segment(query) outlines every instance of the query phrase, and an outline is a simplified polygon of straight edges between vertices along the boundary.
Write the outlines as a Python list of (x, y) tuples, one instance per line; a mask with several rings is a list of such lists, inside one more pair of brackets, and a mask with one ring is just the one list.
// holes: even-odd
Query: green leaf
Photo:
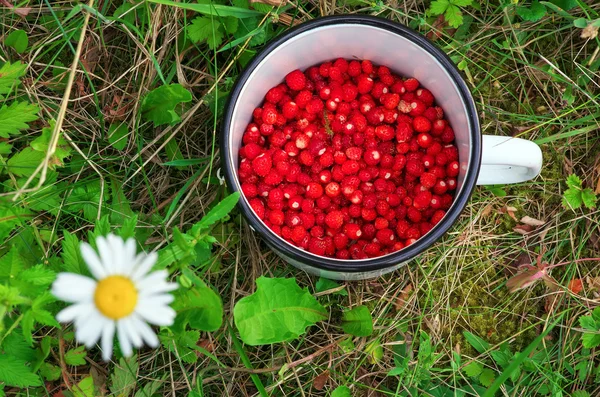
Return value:
[(43, 384), (37, 375), (32, 373), (30, 367), (27, 366), (25, 362), (6, 354), (4, 355), (0, 355), (0, 382), (3, 382), (10, 386), (19, 387), (41, 386)]
[(451, 4), (447, 8), (444, 14), (444, 16), (449, 25), (454, 28), (457, 28), (462, 25), (463, 21), (462, 11), (456, 6)]
[(596, 207), (596, 204), (597, 198), (592, 189), (588, 188), (581, 190), (581, 196), (583, 204), (589, 209), (592, 209)]
[(90, 275), (90, 274), (80, 252), (80, 243), (76, 236), (64, 230), (62, 245), (62, 252), (61, 257), (63, 262), (62, 267), (63, 271), (84, 275)]
[(177, 313), (177, 316), (173, 328), (183, 330), (186, 324), (195, 329), (211, 332), (220, 328), (222, 323), (223, 313), (223, 308), (221, 298), (209, 286), (199, 286), (195, 285), (191, 290), (181, 290), (177, 292), (175, 301), (172, 306)]
[(512, 358), (512, 354), (506, 351), (498, 350), (494, 350), (490, 352), (490, 354), (497, 365), (498, 365), (503, 368), (507, 366)]
[(176, 2), (169, 0), (148, 0), (148, 2), (153, 3), (167, 5), (198, 12), (204, 14), (225, 17), (229, 16), (239, 18), (244, 18), (263, 15), (261, 13), (253, 10), (243, 8), (214, 4), (206, 4), (186, 3)]
[(64, 358), (65, 358), (65, 362), (69, 365), (75, 366), (84, 365), (86, 362), (85, 358), (87, 354), (85, 350), (85, 346), (82, 345), (74, 349), (72, 349), (66, 352)]
[(373, 321), (369, 309), (365, 306), (359, 306), (343, 313), (342, 320), (342, 328), (345, 333), (356, 336), (368, 336), (372, 334), (373, 330)]
[(216, 205), (193, 227), (193, 231), (205, 229), (211, 226), (215, 223), (223, 218), (230, 213), (237, 203), (240, 197), (240, 192), (234, 192), (222, 200)]
[(297, 284), (295, 279), (273, 278), (260, 277), (256, 280), (257, 288), (255, 293), (238, 301), (234, 308), (234, 320), (243, 341), (250, 345), (270, 344), (295, 339), (305, 332), (306, 328), (327, 317), (327, 312), (306, 289), (301, 289)]
[(58, 366), (44, 362), (45, 363), (42, 363), (39, 370), (40, 374), (45, 380), (50, 381), (54, 381), (59, 379), (61, 375), (61, 370)]
[(0, 137), (8, 138), (12, 135), (17, 135), (21, 131), (29, 128), (28, 122), (37, 120), (38, 116), (37, 114), (39, 110), (38, 106), (25, 102), (18, 102), (14, 101), (10, 106), (4, 105), (0, 108)]
[(445, 12), (449, 5), (449, 1), (447, 0), (436, 0), (431, 2), (429, 10), (429, 13), (434, 16), (443, 14)]
[(531, 22), (536, 22), (540, 20), (545, 16), (547, 11), (544, 5), (540, 4), (538, 0), (533, 0), (531, 5), (529, 8), (523, 7), (517, 7), (516, 10), (517, 13), (523, 20)]
[(485, 353), (490, 347), (489, 343), (477, 336), (472, 333), (467, 331), (463, 331), (463, 334), (468, 343), (476, 350), (480, 353)]
[(464, 367), (463, 370), (467, 376), (472, 377), (474, 378), (479, 376), (482, 373), (483, 369), (483, 365), (476, 361), (473, 361)]
[[(332, 280), (322, 277), (320, 277), (317, 282), (315, 286), (315, 291), (318, 293), (333, 289), (340, 287), (340, 285), (336, 282)], [(347, 290), (344, 288), (340, 290), (333, 293), (335, 295), (347, 296), (348, 294)]]
[(562, 202), (563, 206), (567, 209), (576, 209), (580, 208), (583, 203), (583, 200), (582, 196), (581, 191), (574, 188), (571, 188), (566, 190), (563, 194), (563, 198)]
[(34, 323), (35, 321), (31, 310), (27, 310), (24, 314), (21, 323), (21, 327), (23, 331), (23, 335), (28, 344), (31, 345), (33, 344), (33, 336), (32, 338), (33, 330)]
[(9, 142), (0, 142), (0, 155), (8, 155), (11, 153), (13, 145), (8, 143)]
[(222, 42), (224, 36), (221, 30), (215, 30), (212, 35), (209, 36), (206, 41), (208, 45), (211, 50), (215, 50)]
[(217, 30), (220, 25), (219, 21), (214, 18), (208, 17), (197, 17), (192, 20), (190, 24), (186, 28), (186, 32), (190, 40), (195, 43), (206, 41)]
[(352, 397), (351, 391), (347, 386), (341, 385), (343, 386), (339, 386), (331, 393), (331, 397)]
[(587, 27), (588, 23), (587, 19), (585, 18), (578, 18), (573, 21), (573, 25), (578, 28), (580, 28), (582, 29)]
[(21, 254), (17, 245), (13, 245), (8, 253), (7, 253), (0, 258), (0, 279), (12, 279), (16, 278), (19, 274), (25, 267), (27, 262)]
[(147, 383), (140, 389), (135, 393), (134, 397), (149, 397), (154, 396), (163, 385), (165, 376), (162, 378), (164, 379), (151, 381)]
[(571, 397), (590, 397), (590, 393), (584, 390), (578, 390), (571, 393)]
[(483, 386), (488, 387), (492, 384), (495, 378), (496, 374), (493, 370), (489, 368), (484, 368), (479, 377), (479, 381)]
[(152, 121), (155, 126), (166, 124), (174, 124), (180, 121), (180, 117), (174, 109), (178, 104), (192, 101), (192, 94), (180, 84), (170, 84), (161, 86), (149, 92), (142, 101), (141, 111), (144, 119)]
[[(57, 166), (63, 166), (63, 160), (71, 154), (71, 147), (60, 132), (59, 133), (57, 144), (54, 152), (50, 160), (50, 165), (53, 170)], [(49, 127), (44, 127), (42, 130), (42, 134), (31, 142), (31, 147), (35, 150), (41, 152), (45, 155), (49, 148), (54, 128), (55, 128), (55, 121), (51, 119)]]
[(56, 273), (47, 267), (41, 264), (39, 264), (31, 268), (27, 269), (18, 275), (18, 279), (32, 284), (38, 286), (45, 286), (49, 285), (53, 282), (56, 277)]
[(20, 30), (15, 30), (8, 34), (4, 40), (4, 44), (13, 48), (19, 54), (23, 53), (26, 49), (28, 45), (28, 38), (27, 34), (24, 30), (18, 29)]
[(224, 17), (226, 18), (222, 18), (222, 25), (225, 29), (225, 30), (228, 34), (232, 34), (236, 32), (238, 28), (239, 23), (239, 19), (234, 17)]
[(586, 348), (594, 348), (600, 346), (600, 333), (584, 333), (582, 336), (582, 345)]
[(24, 75), (27, 65), (20, 62), (11, 63), (7, 61), (0, 69), (0, 95), (6, 94), (10, 93), (13, 88), (19, 85), (20, 81), (18, 79)]
[(32, 218), (32, 214), (29, 210), (16, 206), (11, 207), (7, 208), (0, 207), (0, 241), (5, 241), (6, 238), (17, 225), (24, 225), (27, 220)]
[(550, 0), (550, 4), (551, 3), (559, 7), (563, 10), (568, 11), (577, 6), (578, 6), (578, 4), (577, 0)]
[(14, 155), (8, 160), (7, 165), (8, 171), (18, 176), (24, 176), (28, 177), (32, 175), (36, 169), (41, 163), (45, 157), (44, 153), (37, 151), (30, 147), (27, 147)]
[(383, 348), (381, 345), (380, 338), (377, 338), (369, 343), (365, 346), (364, 351), (367, 355), (370, 363), (373, 364), (377, 364), (383, 357)]
[(582, 181), (577, 175), (573, 174), (569, 176), (568, 176), (566, 180), (566, 183), (569, 188), (573, 188), (580, 189), (582, 188)]
[(590, 315), (588, 316), (582, 316), (579, 318), (579, 322), (582, 328), (593, 331), (597, 331), (600, 329), (600, 325), (595, 322), (594, 318)]
[(2, 350), (4, 350), (4, 353), (13, 357), (20, 360), (27, 362), (32, 362), (36, 357), (36, 351), (32, 348), (30, 346), (23, 336), (16, 332), (12, 332), (12, 333), (5, 337), (2, 346)]
[(114, 123), (109, 126), (108, 135), (108, 141), (115, 149), (119, 150), (123, 150), (127, 145), (128, 141), (127, 137), (129, 133), (128, 126), (126, 123), (122, 122), (123, 123)]
[(184, 332), (179, 332), (176, 334), (171, 333), (167, 335), (163, 334), (164, 333), (159, 334), (159, 338), (164, 347), (186, 363), (195, 363), (198, 359), (195, 348), (196, 348), (200, 334), (198, 331), (186, 331)]
[(91, 376), (86, 377), (77, 384), (78, 387), (73, 387), (73, 397), (95, 397), (94, 378)]
[(129, 396), (136, 386), (136, 382), (139, 365), (136, 354), (129, 358), (120, 358), (119, 365), (116, 365), (110, 377), (110, 391), (116, 395)]
[(472, 0), (451, 0), (452, 4), (456, 6), (464, 7), (472, 5)]

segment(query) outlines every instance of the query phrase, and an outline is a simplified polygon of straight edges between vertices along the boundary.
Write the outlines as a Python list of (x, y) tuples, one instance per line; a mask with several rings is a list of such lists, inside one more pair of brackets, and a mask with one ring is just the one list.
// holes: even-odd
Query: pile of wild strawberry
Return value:
[(395, 75), (385, 66), (375, 66), (369, 61), (339, 59), (308, 68), (304, 73), (297, 69), (287, 75), (284, 83), (272, 88), (266, 93), (264, 105), (254, 110), (253, 121), (247, 126), (240, 151), (239, 177), (242, 191), (256, 214), (273, 232), (292, 244), (315, 254), (343, 259), (362, 259), (389, 254), (415, 242), (441, 220), (452, 203), (459, 168), (457, 148), (454, 144), (454, 132), (445, 119), (441, 108), (434, 105), (434, 96), (414, 78), (404, 79)]

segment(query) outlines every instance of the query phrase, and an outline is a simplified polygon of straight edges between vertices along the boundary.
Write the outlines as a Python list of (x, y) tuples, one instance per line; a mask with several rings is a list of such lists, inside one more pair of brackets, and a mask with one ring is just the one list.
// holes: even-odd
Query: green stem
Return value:
[[(251, 362), (244, 349), (241, 343), (237, 337), (230, 323), (228, 323), (228, 329), (233, 341), (234, 347), (238, 353), (245, 367), (249, 369), (254, 369)], [(249, 374), (254, 384), (258, 388), (259, 394), (263, 397), (267, 397), (269, 396), (261, 380), (257, 374)]]

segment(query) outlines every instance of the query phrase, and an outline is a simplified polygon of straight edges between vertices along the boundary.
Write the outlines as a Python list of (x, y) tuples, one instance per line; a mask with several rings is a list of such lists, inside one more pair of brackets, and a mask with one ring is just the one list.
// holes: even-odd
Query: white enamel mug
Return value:
[(475, 186), (514, 183), (530, 180), (539, 174), (542, 164), (541, 149), (533, 142), (518, 138), (482, 135), (473, 99), (464, 80), (450, 59), (422, 35), (400, 24), (376, 17), (356, 15), (322, 17), (302, 24), (273, 39), (246, 67), (232, 90), (225, 112), (221, 134), (221, 149), (223, 166), (229, 190), (242, 192), (237, 172), (239, 162), (238, 155), (245, 129), (252, 118), (252, 111), (261, 105), (267, 90), (283, 81), (286, 74), (295, 69), (304, 70), (311, 66), (338, 58), (353, 59), (368, 59), (376, 64), (389, 66), (397, 75), (413, 77), (432, 92), (454, 131), (459, 152), (460, 170), (454, 202), (444, 218), (429, 232), (413, 244), (401, 250), (381, 257), (361, 260), (343, 260), (319, 256), (292, 245), (272, 232), (254, 213), (243, 195), (238, 204), (253, 230), (259, 233), (270, 247), (287, 262), (310, 273), (333, 279), (355, 280), (375, 277), (399, 268), (431, 246), (451, 228), (466, 205)]

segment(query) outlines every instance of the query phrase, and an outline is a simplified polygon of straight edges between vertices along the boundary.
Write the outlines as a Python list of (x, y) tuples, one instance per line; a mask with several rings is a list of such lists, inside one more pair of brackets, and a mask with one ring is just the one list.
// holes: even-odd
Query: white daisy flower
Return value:
[(132, 347), (140, 348), (145, 343), (155, 349), (159, 344), (157, 336), (147, 323), (159, 326), (167, 326), (173, 323), (176, 313), (169, 305), (175, 299), (168, 292), (176, 289), (178, 284), (167, 282), (168, 273), (165, 269), (147, 274), (159, 257), (155, 252), (136, 254), (136, 241), (131, 238), (126, 241), (116, 235), (110, 234), (105, 238), (100, 236), (96, 241), (99, 254), (87, 243), (81, 243), (81, 253), (94, 279), (74, 273), (60, 273), (52, 285), (52, 294), (62, 300), (73, 304), (58, 313), (56, 317), (59, 322), (74, 322), (76, 339), (88, 348), (93, 347), (101, 337), (101, 347), (104, 360), (109, 360), (112, 354), (113, 339), (116, 332), (122, 352), (127, 357), (132, 356)]

